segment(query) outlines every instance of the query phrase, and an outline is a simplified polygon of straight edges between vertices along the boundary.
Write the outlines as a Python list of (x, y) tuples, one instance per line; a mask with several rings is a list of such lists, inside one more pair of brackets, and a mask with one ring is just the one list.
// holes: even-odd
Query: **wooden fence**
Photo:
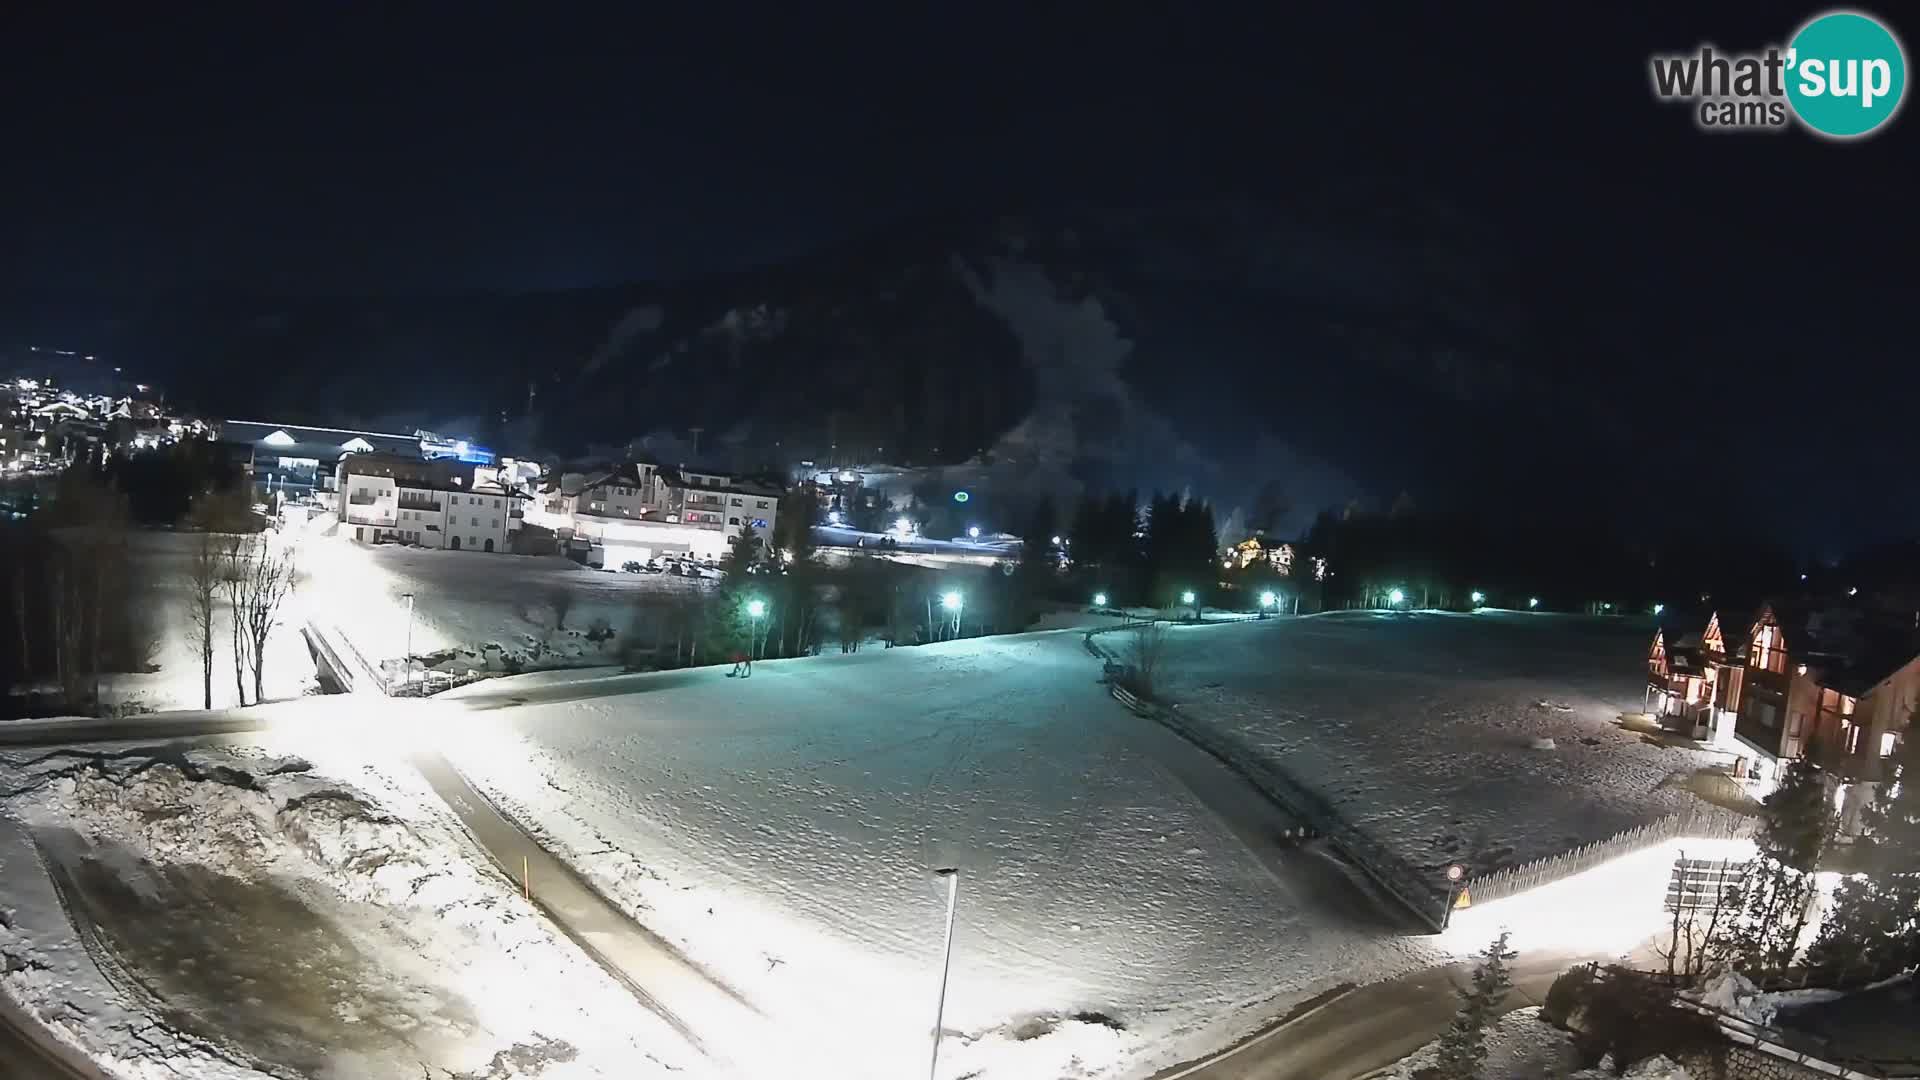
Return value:
[(1704, 803), (1557, 855), (1549, 856), (1470, 879), (1465, 886), (1475, 904), (1514, 895), (1582, 872), (1616, 858), (1675, 839), (1740, 839), (1752, 837), (1758, 819)]

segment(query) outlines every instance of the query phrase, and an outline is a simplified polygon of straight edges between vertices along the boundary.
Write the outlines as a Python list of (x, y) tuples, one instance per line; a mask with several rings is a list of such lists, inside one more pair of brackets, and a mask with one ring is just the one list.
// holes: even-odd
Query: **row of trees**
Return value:
[[(1212, 505), (1197, 497), (1155, 493), (1142, 508), (1133, 491), (1086, 496), (1076, 504), (1066, 537), (1072, 558), (1074, 592), (1081, 601), (1091, 592), (1105, 592), (1113, 603), (1171, 605), (1187, 590), (1210, 599), (1220, 575), (1218, 538)], [(1051, 550), (1052, 528), (1032, 528), (1026, 544), (1029, 560)]]
[[(1043, 557), (1009, 575), (984, 570), (943, 574), (870, 555), (852, 558), (842, 565), (828, 565), (818, 557), (810, 526), (819, 511), (812, 497), (798, 492), (782, 504), (772, 536), (764, 537), (749, 528), (734, 540), (720, 566), (725, 576), (717, 590), (648, 597), (636, 607), (623, 638), (627, 666), (684, 666), (720, 662), (736, 651), (762, 659), (810, 655), (831, 644), (849, 653), (876, 637), (889, 646), (936, 640), (959, 633), (1013, 630), (1029, 624), (1042, 594), (1055, 583)], [(949, 591), (960, 595), (958, 611), (942, 605)]]
[(6, 650), (5, 679), (9, 687), (52, 688), (51, 693), (36, 689), (42, 708), (90, 713), (100, 709), (103, 678), (112, 673), (147, 670), (158, 643), (146, 592), (128, 543), (129, 511), (125, 497), (102, 480), (96, 463), (82, 463), (63, 472), (47, 505), (29, 523), (9, 525), (0, 535), (13, 645)]

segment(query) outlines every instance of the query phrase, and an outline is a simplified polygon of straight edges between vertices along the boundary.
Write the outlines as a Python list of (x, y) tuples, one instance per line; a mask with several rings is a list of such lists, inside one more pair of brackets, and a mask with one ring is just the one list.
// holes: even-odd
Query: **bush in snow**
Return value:
[(1599, 968), (1588, 965), (1572, 969), (1559, 977), (1549, 991), (1542, 1016), (1572, 1031), (1584, 1065), (1589, 1068), (1609, 1059), (1621, 1070), (1651, 1059), (1709, 1053), (1722, 1043), (1716, 1026), (1710, 1019), (1675, 1004), (1672, 984), (1657, 976), (1620, 967)]
[(1486, 1030), (1497, 1015), (1496, 1009), (1513, 986), (1507, 965), (1517, 954), (1508, 948), (1509, 933), (1502, 932), (1482, 954), (1469, 987), (1461, 992), (1461, 1006), (1454, 1020), (1440, 1041), (1435, 1065), (1419, 1074), (1421, 1080), (1478, 1080), (1487, 1053)]
[(1159, 623), (1150, 623), (1134, 631), (1125, 655), (1128, 671), (1129, 688), (1142, 697), (1153, 698), (1158, 680), (1163, 675), (1167, 650), (1167, 629)]

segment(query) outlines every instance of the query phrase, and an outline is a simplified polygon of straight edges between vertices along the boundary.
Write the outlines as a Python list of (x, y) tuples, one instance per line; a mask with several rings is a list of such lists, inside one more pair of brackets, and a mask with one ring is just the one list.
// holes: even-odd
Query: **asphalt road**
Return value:
[[(1362, 987), (1205, 1061), (1161, 1073), (1156, 1080), (1352, 1080), (1390, 1065), (1442, 1034), (1459, 1006), (1454, 989), (1471, 978), (1472, 964), (1463, 963), (1416, 972)], [(1575, 963), (1604, 958), (1554, 953), (1521, 954), (1513, 965), (1515, 989), (1502, 1003), (1501, 1013), (1542, 1003), (1555, 977)]]

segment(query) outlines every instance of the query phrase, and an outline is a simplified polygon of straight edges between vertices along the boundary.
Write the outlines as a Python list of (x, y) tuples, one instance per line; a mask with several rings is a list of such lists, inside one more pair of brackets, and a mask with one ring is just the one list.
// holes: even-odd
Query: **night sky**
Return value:
[(1482, 234), (1484, 267), (1543, 338), (1566, 343), (1538, 363), (1600, 368), (1623, 402), (1645, 387), (1642, 425), (1712, 469), (1738, 469), (1766, 433), (1782, 484), (1823, 486), (1857, 518), (1910, 472), (1916, 159), (1912, 109), (1872, 140), (1838, 146), (1800, 133), (1708, 136), (1648, 93), (1646, 54), (1711, 43), (1735, 50), (1781, 41), (1818, 8), (1745, 4), (1570, 9), (1391, 5), (1372, 11), (1209, 8), (1148, 17), (1107, 5), (934, 5), (877, 16), (878, 5), (702, 6), (699, 16), (632, 5), (616, 20), (550, 8), (426, 5), (285, 15), (238, 7), (1, 12), (0, 286), (128, 296), (205, 289), (305, 295), (549, 289), (685, 277), (787, 259), (909, 216), (1077, 200), (1107, 203), (1231, 195), (1310, 203), (1318, 192), (1355, 186), (1455, 209)]

